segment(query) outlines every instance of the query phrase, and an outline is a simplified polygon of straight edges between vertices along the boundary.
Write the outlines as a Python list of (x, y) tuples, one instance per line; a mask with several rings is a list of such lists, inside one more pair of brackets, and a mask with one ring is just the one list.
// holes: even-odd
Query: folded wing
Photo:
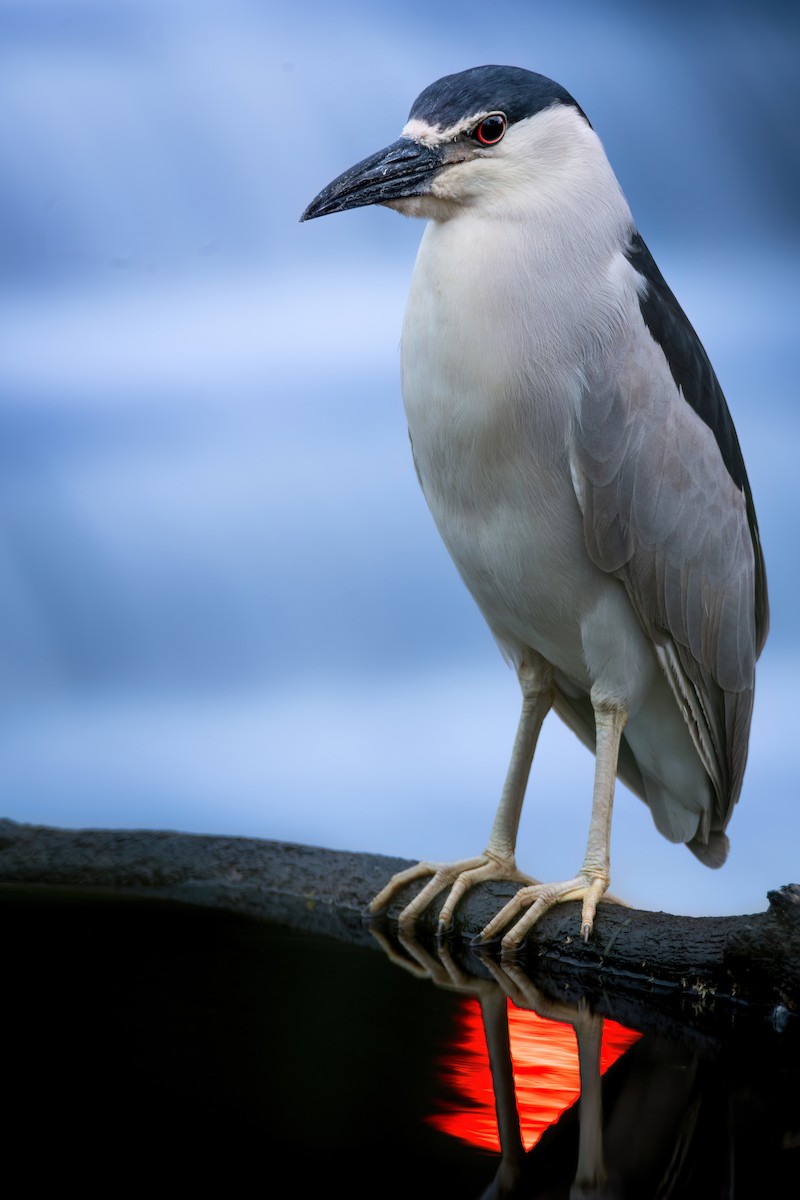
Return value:
[(753, 501), (733, 423), (718, 382), (703, 347), (637, 234), (626, 257), (637, 274), (638, 310), (627, 333), (589, 375), (573, 447), (572, 474), (582, 511), (587, 552), (599, 567), (622, 580), (634, 608), (653, 645), (715, 790), (714, 828), (724, 829), (742, 785), (753, 700), (755, 663), (768, 631), (768, 606), (765, 571)]

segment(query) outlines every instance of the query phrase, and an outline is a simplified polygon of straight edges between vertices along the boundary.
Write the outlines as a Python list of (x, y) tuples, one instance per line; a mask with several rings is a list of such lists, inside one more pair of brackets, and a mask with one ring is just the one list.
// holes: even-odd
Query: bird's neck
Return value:
[(404, 398), (413, 438), (414, 428), (444, 419), (454, 437), (459, 429), (471, 438), (484, 422), (495, 424), (506, 413), (509, 430), (520, 420), (521, 411), (537, 403), (543, 431), (547, 428), (546, 406), (557, 406), (556, 423), (563, 429), (563, 406), (577, 406), (588, 363), (603, 350), (604, 339), (609, 346), (624, 317), (625, 288), (619, 287), (619, 272), (628, 268), (622, 250), (632, 220), (623, 198), (591, 221), (589, 212), (552, 209), (526, 221), (513, 217), (491, 217), (466, 211), (446, 221), (428, 223), (420, 247), (406, 311), (401, 354)]

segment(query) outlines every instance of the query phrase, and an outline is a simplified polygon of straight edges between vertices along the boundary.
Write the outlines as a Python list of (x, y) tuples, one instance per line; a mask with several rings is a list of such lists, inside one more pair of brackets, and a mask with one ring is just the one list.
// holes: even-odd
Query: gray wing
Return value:
[(639, 304), (630, 327), (613, 352), (588, 379), (573, 451), (573, 478), (582, 510), (587, 551), (598, 566), (620, 578), (655, 649), (718, 797), (713, 827), (723, 829), (741, 789), (752, 710), (755, 663), (767, 633), (768, 607), (764, 567), (752, 498), (733, 424), (718, 382), (700, 343), (637, 234), (628, 256), (638, 275)]

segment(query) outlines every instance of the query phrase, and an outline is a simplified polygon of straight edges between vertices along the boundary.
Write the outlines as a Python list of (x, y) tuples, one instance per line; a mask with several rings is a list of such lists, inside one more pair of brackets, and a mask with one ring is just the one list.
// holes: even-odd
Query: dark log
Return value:
[[(124, 892), (233, 911), (254, 918), (377, 948), (365, 918), (366, 904), (394, 872), (411, 865), (407, 860), (276, 842), (153, 831), (65, 830), (0, 821), (0, 882), (4, 885)], [(754, 1005), (770, 1010), (776, 1022), (800, 1007), (800, 885), (789, 885), (770, 893), (766, 912), (732, 917), (690, 917), (640, 911), (608, 903), (601, 905), (591, 940), (585, 945), (579, 935), (580, 912), (578, 902), (565, 904), (543, 917), (532, 932), (519, 958), (526, 971), (545, 991), (564, 999), (601, 994), (637, 1005), (645, 998), (650, 1012), (702, 1024), (704, 1011), (719, 1017), (721, 1006), (733, 1017)], [(485, 884), (472, 891), (461, 904), (449, 946), (465, 970), (486, 977), (486, 971), (470, 942), (515, 890), (514, 884)], [(418, 937), (432, 946), (438, 909), (434, 905), (421, 922)], [(394, 932), (400, 899), (383, 918), (387, 932)], [(491, 945), (480, 953), (499, 953)]]

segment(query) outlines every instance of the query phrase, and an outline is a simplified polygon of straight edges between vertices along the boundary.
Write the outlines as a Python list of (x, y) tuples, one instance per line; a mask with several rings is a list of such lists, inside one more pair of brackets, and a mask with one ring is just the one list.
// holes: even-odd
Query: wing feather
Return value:
[(712, 825), (700, 831), (701, 842), (725, 826), (741, 789), (752, 710), (755, 664), (769, 625), (766, 579), (753, 502), (734, 427), (718, 383), (703, 348), (638, 236), (628, 257), (637, 273), (628, 332), (603, 361), (590, 372), (573, 448), (572, 471), (582, 512), (587, 550), (598, 567), (621, 578), (639, 618), (651, 640), (715, 790), (717, 803)]

